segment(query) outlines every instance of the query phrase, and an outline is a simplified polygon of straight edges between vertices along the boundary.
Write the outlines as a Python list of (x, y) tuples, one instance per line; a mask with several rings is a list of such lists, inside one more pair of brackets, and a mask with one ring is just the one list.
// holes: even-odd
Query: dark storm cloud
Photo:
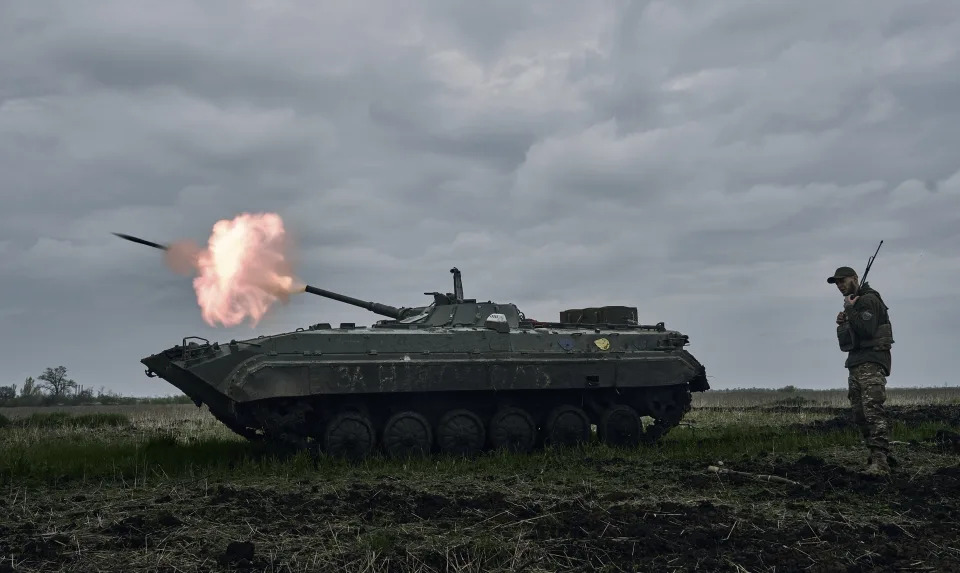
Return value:
[(460, 267), (468, 296), (516, 302), (530, 316), (553, 320), (562, 309), (610, 303), (636, 305), (644, 322), (662, 321), (689, 334), (716, 386), (842, 386), (842, 359), (831, 336), (839, 300), (824, 278), (838, 265), (862, 267), (880, 239), (886, 241), (871, 275), (898, 320), (894, 385), (953, 382), (935, 357), (948, 351), (960, 252), (960, 17), (952, 0), (910, 4), (871, 0), (844, 3), (768, 4), (743, 0), (674, 2), (380, 3), (377, 7), (282, 0), (213, 3), (9, 2), (0, 6), (0, 332), (8, 384), (62, 362), (83, 384), (151, 394), (170, 390), (144, 378), (137, 359), (192, 335), (227, 339), (326, 322), (376, 320), (368, 312), (305, 294), (280, 307), (255, 328), (215, 329), (201, 322), (189, 278), (171, 274), (157, 251), (118, 240), (109, 231), (129, 232), (162, 243), (185, 237), (204, 243), (214, 222), (249, 210), (281, 213), (296, 245), (297, 273), (311, 284), (394, 305), (423, 304), (423, 291), (451, 290), (449, 267)]

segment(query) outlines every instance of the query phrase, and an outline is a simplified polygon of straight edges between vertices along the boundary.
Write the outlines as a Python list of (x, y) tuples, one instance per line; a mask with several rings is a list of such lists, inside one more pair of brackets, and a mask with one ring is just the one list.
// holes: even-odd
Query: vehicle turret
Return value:
[[(359, 299), (309, 285), (304, 288), (305, 292), (328, 298), (363, 308), (394, 320), (380, 322), (375, 327), (413, 327), (418, 325), (431, 326), (481, 326), (502, 329), (504, 324), (511, 328), (517, 328), (524, 316), (513, 303), (499, 303), (491, 301), (479, 302), (475, 299), (464, 299), (461, 272), (455, 267), (450, 270), (454, 277), (454, 293), (427, 292), (423, 294), (433, 296), (433, 303), (426, 306), (398, 308), (383, 304)], [(492, 315), (501, 315), (489, 320)]]

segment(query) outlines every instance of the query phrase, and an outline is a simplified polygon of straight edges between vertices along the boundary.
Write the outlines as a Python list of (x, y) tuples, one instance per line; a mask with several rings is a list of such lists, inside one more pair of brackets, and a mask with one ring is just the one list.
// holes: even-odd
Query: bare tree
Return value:
[(65, 395), (67, 390), (77, 386), (75, 381), (66, 377), (67, 368), (63, 366), (59, 366), (55, 368), (47, 368), (42, 374), (38, 376), (38, 380), (42, 381), (39, 386), (49, 391), (53, 397), (61, 397)]

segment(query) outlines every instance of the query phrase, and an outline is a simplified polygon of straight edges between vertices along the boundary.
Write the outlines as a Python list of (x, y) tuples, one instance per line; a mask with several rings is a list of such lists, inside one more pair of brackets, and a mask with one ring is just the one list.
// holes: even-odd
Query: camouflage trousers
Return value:
[(881, 366), (875, 363), (864, 363), (849, 368), (848, 385), (849, 389), (848, 396), (852, 406), (853, 418), (861, 433), (869, 450), (889, 454), (889, 426), (884, 406), (886, 395), (885, 388), (887, 382)]

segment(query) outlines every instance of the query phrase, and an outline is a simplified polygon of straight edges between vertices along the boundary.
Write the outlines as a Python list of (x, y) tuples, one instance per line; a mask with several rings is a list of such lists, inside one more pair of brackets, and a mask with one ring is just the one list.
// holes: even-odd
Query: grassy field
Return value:
[[(791, 391), (760, 389), (738, 389), (734, 390), (712, 390), (708, 392), (694, 394), (694, 407), (716, 407), (731, 408), (764, 407), (783, 405), (801, 404), (806, 406), (849, 407), (846, 389), (833, 389), (821, 390), (799, 389)], [(887, 404), (895, 406), (951, 404), (960, 404), (960, 386), (945, 387), (891, 387), (887, 389)]]
[[(960, 388), (890, 389), (888, 398), (897, 467), (888, 479), (862, 475), (866, 454), (856, 430), (849, 422), (845, 391), (714, 391), (696, 396), (694, 411), (658, 445), (623, 451), (596, 444), (564, 451), (547, 451), (524, 457), (493, 453), (471, 461), (439, 457), (405, 462), (373, 459), (357, 464), (303, 455), (280, 457), (234, 435), (202, 409), (187, 405), (0, 408), (0, 571), (556, 571), (581, 570), (616, 571), (942, 571), (960, 568), (960, 469), (956, 445), (936, 439), (939, 431), (960, 429)], [(711, 466), (750, 474), (716, 473)]]

